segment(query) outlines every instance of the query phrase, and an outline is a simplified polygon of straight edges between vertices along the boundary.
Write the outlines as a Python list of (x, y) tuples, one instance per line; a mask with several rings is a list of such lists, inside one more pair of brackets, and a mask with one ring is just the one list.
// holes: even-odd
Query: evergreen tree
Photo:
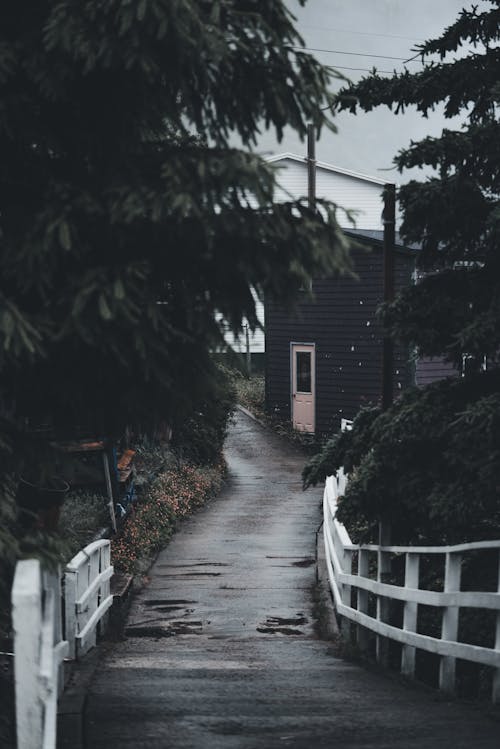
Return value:
[[(4, 582), (17, 551), (13, 530), (12, 500), (18, 476), (50, 476), (58, 459), (49, 450), (53, 438), (74, 436), (76, 427), (115, 439), (128, 424), (150, 430), (163, 421), (177, 429), (200, 418), (200, 410), (208, 403), (206, 434), (220, 431), (221, 408), (213, 405), (221, 395), (221, 382), (209, 354), (223, 344), (222, 324), (239, 331), (243, 318), (257, 325), (252, 288), (289, 304), (309, 276), (348, 267), (347, 246), (335, 220), (335, 206), (326, 203), (315, 213), (302, 201), (274, 204), (275, 171), (250, 150), (262, 126), (274, 128), (280, 138), (286, 125), (305, 135), (309, 121), (317, 128), (334, 128), (327, 111), (332, 100), (328, 88), (333, 72), (299, 49), (304, 45), (282, 0), (30, 0), (20, 4), (7, 0), (0, 7), (0, 412), (0, 566)], [(238, 133), (246, 151), (230, 148), (229, 138)]]
[(275, 128), (279, 138), (288, 124), (304, 137), (308, 121), (317, 128), (333, 127), (328, 117), (330, 71), (296, 47), (303, 45), (282, 0), (139, 0), (39, 0), (21, 4), (6, 1), (0, 9), (0, 217), (2, 269), (0, 326), (1, 424), (4, 476), (35, 457), (25, 425), (47, 426), (57, 434), (81, 424), (95, 431), (118, 434), (125, 424), (181, 423), (211, 388), (210, 352), (223, 342), (218, 312), (236, 332), (244, 318), (257, 325), (251, 288), (290, 303), (306, 277), (347, 267), (346, 244), (336, 223), (333, 204), (313, 214), (305, 202), (273, 203), (276, 172), (254, 153), (229, 147), (230, 134), (238, 133), (245, 147), (254, 145), (261, 125)]
[[(351, 434), (335, 438), (304, 472), (305, 483), (315, 482), (344, 462), (354, 474), (339, 516), (364, 526), (365, 533), (373, 538), (379, 517), (390, 517), (399, 540), (422, 540), (446, 541), (476, 539), (500, 535), (500, 302), (500, 0), (488, 0), (463, 12), (439, 38), (426, 42), (417, 49), (425, 66), (419, 73), (404, 72), (388, 78), (375, 74), (339, 94), (339, 106), (354, 112), (385, 104), (397, 113), (412, 105), (425, 116), (442, 103), (447, 118), (462, 114), (467, 121), (459, 130), (443, 129), (442, 135), (413, 142), (394, 159), (398, 169), (433, 166), (435, 175), (423, 181), (412, 180), (398, 190), (403, 216), (401, 232), (408, 241), (423, 243), (417, 260), (423, 277), (382, 310), (383, 321), (393, 335), (420, 355), (443, 356), (461, 369), (463, 361), (468, 362), (464, 378), (455, 378), (408, 393), (385, 414), (375, 409), (360, 415)], [(439, 62), (428, 60), (438, 54)]]

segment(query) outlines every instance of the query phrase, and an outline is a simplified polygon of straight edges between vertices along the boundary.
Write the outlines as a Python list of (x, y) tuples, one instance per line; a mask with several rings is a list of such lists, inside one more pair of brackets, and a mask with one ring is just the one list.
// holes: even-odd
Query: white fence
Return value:
[(77, 658), (83, 655), (95, 645), (99, 626), (104, 627), (106, 622), (106, 615), (113, 602), (113, 597), (110, 592), (110, 580), (113, 574), (113, 568), (110, 563), (110, 542), (106, 540), (100, 540), (89, 545), (75, 556), (66, 567), (65, 574), (65, 629), (70, 645), (70, 657)]
[(14, 662), (17, 738), (17, 749), (53, 749), (56, 744), (57, 700), (63, 686), (62, 671), (62, 661), (68, 653), (68, 642), (62, 639), (60, 575), (42, 572), (39, 560), (30, 559), (18, 562), (12, 589), (12, 618), (14, 634)]
[[(356, 623), (358, 644), (362, 648), (366, 646), (368, 629), (377, 636), (377, 659), (383, 663), (386, 659), (385, 637), (402, 644), (401, 671), (407, 676), (414, 677), (416, 649), (421, 649), (440, 656), (440, 689), (449, 692), (454, 691), (456, 660), (461, 659), (494, 667), (492, 701), (500, 703), (500, 540), (439, 547), (394, 546), (387, 544), (382, 536), (379, 545), (359, 545), (353, 544), (344, 526), (336, 520), (337, 499), (345, 492), (346, 478), (341, 470), (337, 475), (327, 478), (324, 495), (324, 539), (326, 562), (330, 586), (337, 612), (342, 618), (342, 629), (348, 635), (351, 622)], [(498, 592), (461, 591), (461, 570), (463, 554), (488, 549), (498, 550)], [(491, 648), (458, 642), (459, 611), (461, 607), (496, 611), (495, 646)], [(421, 557), (429, 555), (440, 555), (445, 557), (444, 591), (438, 592), (419, 588)], [(419, 604), (442, 609), (441, 639), (417, 632), (417, 617)], [(400, 586), (384, 582), (384, 577), (391, 569), (391, 559), (402, 554), (405, 558), (405, 585)], [(388, 622), (388, 602), (392, 600), (403, 602), (404, 611), (402, 629)], [(377, 599), (374, 615), (369, 614), (369, 594)], [(357, 561), (357, 573), (353, 575), (353, 561)], [(370, 570), (370, 561), (376, 558), (376, 564)]]
[(62, 660), (68, 656), (73, 659), (85, 654), (96, 642), (97, 631), (104, 626), (107, 613), (113, 601), (110, 591), (110, 580), (114, 571), (110, 561), (110, 541), (105, 540), (92, 543), (76, 555), (66, 568), (64, 604), (65, 614), (65, 640), (62, 639), (63, 623), (62, 609), (61, 574), (42, 571), (39, 560), (25, 560), (17, 563), (12, 591), (12, 618), (14, 634), (14, 659), (17, 745), (18, 749), (55, 749), (57, 733), (57, 699), (63, 688)]

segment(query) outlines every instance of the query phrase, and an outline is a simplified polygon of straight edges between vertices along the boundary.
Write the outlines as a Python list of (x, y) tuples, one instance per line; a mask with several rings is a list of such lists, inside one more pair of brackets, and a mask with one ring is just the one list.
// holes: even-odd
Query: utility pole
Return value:
[(309, 207), (313, 210), (315, 210), (316, 202), (316, 168), (315, 145), (315, 133), (313, 124), (309, 124), (307, 128), (307, 153), (308, 175), (308, 201)]
[(249, 325), (245, 324), (244, 328), (245, 328), (246, 355), (246, 361), (247, 377), (250, 378), (251, 374), (251, 357), (250, 340)]
[[(384, 187), (384, 203), (383, 216), (384, 232), (383, 247), (384, 269), (384, 303), (392, 302), (394, 298), (394, 270), (395, 228), (395, 212), (396, 200), (395, 185), (387, 182)], [(383, 345), (382, 382), (382, 406), (383, 410), (389, 409), (393, 401), (394, 344), (392, 338), (384, 334)]]

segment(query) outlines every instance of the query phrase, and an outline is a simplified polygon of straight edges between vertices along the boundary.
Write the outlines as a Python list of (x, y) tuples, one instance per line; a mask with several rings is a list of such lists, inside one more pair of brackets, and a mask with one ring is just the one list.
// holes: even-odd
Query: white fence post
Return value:
[[(342, 570), (345, 574), (352, 574), (352, 559), (353, 555), (352, 551), (344, 549), (342, 553), (339, 556), (341, 560)], [(351, 606), (351, 586), (343, 583), (341, 589), (342, 602), (349, 607)], [(348, 641), (350, 640), (350, 635), (351, 623), (349, 619), (344, 616), (341, 621), (341, 632), (343, 637)]]
[[(414, 553), (407, 553), (405, 560), (405, 588), (414, 589), (418, 589), (419, 585), (419, 555)], [(409, 632), (417, 632), (417, 626), (418, 602), (406, 600), (404, 604), (403, 630)], [(406, 676), (413, 677), (415, 672), (415, 666), (416, 648), (407, 644), (403, 644), (402, 648), (401, 667), (401, 672)]]
[[(495, 668), (493, 676), (492, 699), (495, 704), (500, 704), (500, 668)], [(500, 609), (496, 616), (496, 627), (495, 646), (495, 650), (500, 652)], [(498, 554), (498, 573), (497, 590), (500, 595), (500, 548)]]
[[(84, 551), (79, 553), (85, 555), (86, 561), (81, 566), (76, 578), (76, 605), (77, 635), (84, 629), (92, 614), (90, 606), (83, 607), (79, 605), (79, 602), (89, 587), (91, 581), (90, 574), (90, 567), (88, 555)], [(96, 645), (96, 634), (94, 629), (89, 635), (88, 640), (89, 649)], [(76, 639), (76, 657), (85, 654), (81, 652), (81, 644), (77, 636)]]
[[(113, 568), (111, 564), (111, 545), (110, 543), (105, 546), (101, 547), (99, 561), (99, 573), (104, 575), (100, 588), (99, 605), (107, 600), (109, 600), (111, 595), (111, 577), (106, 577), (106, 571), (111, 569), (113, 573)], [(99, 623), (99, 634), (103, 635), (107, 628), (109, 619), (109, 610), (106, 610), (102, 616)]]
[[(98, 577), (100, 573), (100, 549), (99, 552), (91, 555), (88, 564), (88, 585), (91, 585)], [(89, 613), (88, 620), (92, 614), (96, 611), (99, 605), (100, 592), (100, 588), (96, 588), (94, 592), (90, 597), (87, 604)], [(93, 633), (90, 638), (90, 647), (94, 647), (97, 643), (97, 626), (93, 629)]]
[[(461, 554), (457, 553), (446, 553), (445, 579), (444, 592), (446, 593), (460, 591), (461, 571)], [(455, 688), (455, 681), (456, 661), (455, 657), (449, 656), (442, 656), (440, 666), (439, 685), (442, 690), (449, 693), (453, 692)], [(443, 613), (441, 639), (451, 641), (456, 641), (458, 633), (459, 609), (457, 606), (447, 606)]]
[[(382, 551), (379, 547), (378, 554), (377, 577), (377, 582), (385, 582), (385, 576), (391, 572), (391, 557), (389, 553)], [(376, 643), (376, 657), (378, 662), (384, 666), (388, 666), (388, 641), (383, 637), (377, 634)], [(390, 603), (389, 599), (378, 595), (377, 598), (377, 621), (387, 622), (389, 618)], [(391, 541), (391, 528), (389, 524), (385, 522), (381, 522), (379, 526), (379, 546), (388, 546)]]
[(68, 644), (61, 639), (60, 573), (41, 572), (40, 561), (32, 559), (17, 562), (12, 592), (12, 617), (14, 632), (16, 717), (17, 749), (55, 749), (56, 744), (57, 704), (58, 695), (63, 686), (61, 662), (68, 652)]
[[(64, 638), (64, 656), (65, 658), (68, 654), (69, 647), (64, 637), (63, 626), (62, 599), (61, 572), (59, 565), (56, 573), (45, 570), (42, 573), (42, 580), (43, 590), (48, 591), (52, 591), (53, 603), (52, 632), (52, 644), (57, 646), (58, 643), (62, 643)], [(57, 669), (57, 685), (58, 697), (64, 689), (64, 669), (61, 657), (54, 664), (54, 669)]]
[(96, 644), (98, 627), (102, 633), (105, 626), (107, 612), (111, 605), (113, 600), (110, 590), (110, 582), (113, 572), (113, 568), (110, 563), (110, 541), (102, 540), (91, 544), (77, 554), (67, 565), (65, 573), (66, 605), (65, 615), (66, 619), (66, 637), (70, 640), (72, 657), (77, 658), (84, 654)]
[[(358, 576), (366, 578), (369, 578), (369, 552), (366, 550), (360, 549), (358, 553)], [(363, 589), (359, 588), (357, 592), (357, 610), (366, 614), (368, 613), (368, 591)], [(357, 644), (361, 650), (367, 650), (369, 642), (368, 632), (364, 626), (358, 624), (357, 629)]]
[(75, 636), (77, 631), (76, 614), (77, 586), (77, 570), (66, 567), (64, 579), (65, 603), (65, 636), (69, 644), (69, 658), (76, 659), (76, 638)]
[(18, 749), (31, 749), (42, 747), (43, 729), (43, 705), (39, 698), (40, 635), (42, 624), (42, 585), (40, 564), (38, 560), (31, 559), (17, 562), (12, 592), (12, 618), (14, 633), (14, 646), (15, 658), (14, 663), (16, 714), (17, 744)]

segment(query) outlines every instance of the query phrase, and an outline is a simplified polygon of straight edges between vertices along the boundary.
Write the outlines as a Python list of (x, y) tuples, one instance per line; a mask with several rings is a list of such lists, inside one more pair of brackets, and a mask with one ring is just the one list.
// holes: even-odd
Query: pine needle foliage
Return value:
[[(397, 114), (412, 105), (425, 117), (440, 104), (448, 118), (461, 114), (466, 123), (457, 130), (445, 128), (440, 136), (412, 142), (394, 158), (398, 169), (434, 167), (434, 175), (423, 181), (412, 180), (398, 190), (403, 214), (401, 233), (407, 240), (423, 243), (418, 259), (422, 277), (418, 283), (402, 291), (393, 303), (381, 310), (386, 327), (394, 337), (422, 355), (441, 356), (460, 367), (465, 356), (469, 365), (465, 377), (448, 380), (423, 389), (409, 391), (385, 414), (376, 409), (359, 414), (352, 433), (335, 437), (304, 471), (305, 483), (314, 483), (344, 463), (353, 475), (339, 516), (364, 526), (373, 540), (379, 518), (391, 520), (397, 541), (448, 542), (500, 537), (500, 449), (500, 130), (500, 0), (486, 0), (461, 12), (457, 20), (438, 38), (426, 42), (416, 49), (425, 65), (420, 72), (405, 72), (388, 77), (375, 74), (340, 93), (338, 107), (355, 112), (385, 105)], [(488, 372), (482, 372), (486, 360)]]

